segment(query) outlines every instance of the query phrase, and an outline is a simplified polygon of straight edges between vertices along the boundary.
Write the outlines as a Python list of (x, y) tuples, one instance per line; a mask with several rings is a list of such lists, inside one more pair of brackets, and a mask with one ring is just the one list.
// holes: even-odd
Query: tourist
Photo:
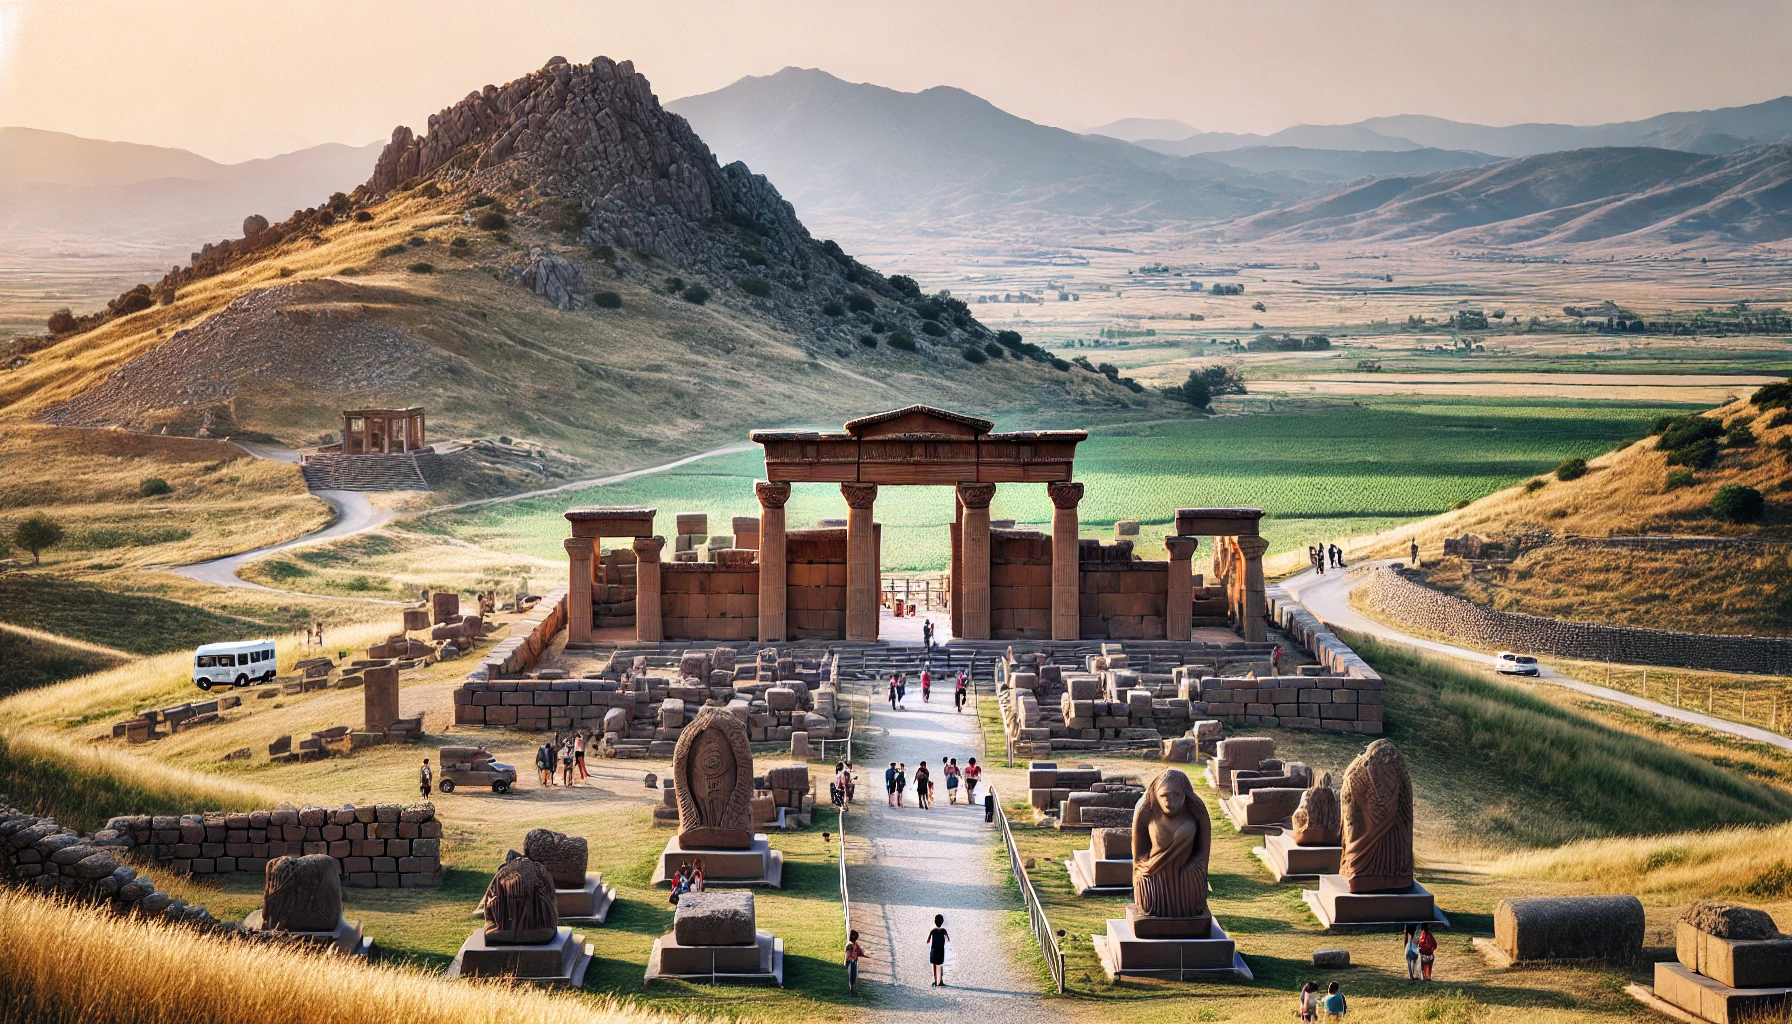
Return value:
[(1403, 949), (1408, 973), (1409, 981), (1417, 981), (1420, 977), (1419, 967), (1420, 953), (1418, 938), (1413, 927), (1409, 925), (1403, 929)]
[(849, 805), (855, 797), (856, 787), (853, 776), (853, 764), (849, 761), (844, 761), (845, 800)]
[(419, 786), (421, 798), (426, 801), (430, 799), (432, 787), (433, 775), (429, 759), (424, 757), (419, 774)]
[(704, 889), (704, 874), (703, 859), (699, 857), (693, 860), (692, 867), (687, 886), (687, 891), (701, 893)]
[(934, 636), (935, 628), (931, 618), (924, 620), (923, 631), (924, 649), (931, 651)]
[(691, 885), (690, 874), (690, 865), (688, 861), (681, 861), (679, 867), (672, 877), (669, 898), (670, 904), (676, 907), (681, 896), (690, 890)]
[(1410, 543), (1410, 567), (1415, 568), (1419, 567), (1419, 547), (1415, 538)]
[(964, 771), (967, 803), (974, 803), (975, 795), (974, 791), (980, 780), (982, 771), (975, 758), (971, 756), (968, 760), (967, 766)]
[(897, 694), (898, 710), (903, 710), (902, 705), (906, 697), (906, 674), (899, 673), (897, 677)]
[(586, 766), (586, 733), (582, 730), (574, 732), (573, 747), (574, 759), (580, 781), (588, 780), (588, 774)]
[(1298, 1015), (1303, 1024), (1315, 1024), (1318, 1016), (1319, 990), (1316, 982), (1309, 981), (1301, 987), (1299, 1003)]
[(897, 763), (891, 762), (885, 774), (887, 797), (888, 806), (897, 806), (897, 802), (899, 789)]
[(1328, 1021), (1339, 1021), (1347, 1014), (1347, 1004), (1338, 982), (1334, 981), (1329, 983), (1327, 993), (1323, 1001), (1323, 1005)]
[(896, 805), (899, 809), (904, 806), (904, 796), (907, 785), (907, 775), (906, 762), (898, 764), (897, 773), (895, 779), (895, 789)]
[(898, 703), (898, 679), (897, 675), (893, 673), (889, 681), (888, 694), (888, 699), (892, 710), (896, 710)]
[(1342, 558), (1342, 549), (1334, 543), (1330, 547), (1330, 555), (1333, 566), (1341, 569), (1345, 567)]
[(1420, 925), (1420, 931), (1418, 942), (1420, 964), (1423, 980), (1428, 982), (1432, 980), (1435, 955), (1438, 943), (1428, 924)]
[(917, 806), (922, 809), (930, 808), (931, 775), (926, 762), (922, 760), (915, 772), (914, 779), (917, 796)]
[(569, 738), (563, 742), (561, 751), (562, 785), (566, 787), (571, 787), (575, 784), (574, 779), (575, 763), (572, 740)]
[(315, 625), (317, 639), (317, 643), (320, 648), (324, 646), (324, 625), (321, 620), (316, 620)]
[(1326, 552), (1324, 542), (1312, 549), (1314, 564), (1318, 574), (1324, 575), (1326, 568)]
[(555, 759), (553, 747), (551, 742), (544, 742), (536, 754), (536, 765), (541, 785), (550, 788), (553, 784), (552, 778)]
[(845, 949), (845, 955), (849, 993), (856, 992), (856, 985), (859, 960), (864, 956), (864, 952), (858, 941), (859, 933), (855, 930), (851, 930)]
[(955, 759), (951, 759), (942, 767), (948, 792), (948, 805), (956, 805), (962, 772)]
[(1283, 651), (1279, 644), (1272, 647), (1270, 656), (1270, 660), (1272, 675), (1281, 675), (1280, 668), (1283, 655)]
[(964, 671), (960, 671), (957, 676), (954, 696), (955, 702), (955, 711), (962, 712), (967, 699), (967, 676)]
[(948, 933), (944, 927), (944, 915), (936, 914), (934, 920), (934, 928), (928, 933), (927, 940), (929, 951), (929, 961), (932, 966), (933, 979), (932, 986), (943, 986), (943, 967), (946, 961), (946, 944), (950, 941)]
[(923, 667), (920, 677), (923, 702), (927, 704), (930, 700), (930, 695), (932, 676), (928, 668)]

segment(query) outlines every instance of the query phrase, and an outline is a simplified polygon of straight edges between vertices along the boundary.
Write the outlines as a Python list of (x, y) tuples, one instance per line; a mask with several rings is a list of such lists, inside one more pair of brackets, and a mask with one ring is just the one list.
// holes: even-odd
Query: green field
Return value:
[[(1161, 537), (1177, 506), (1247, 506), (1264, 508), (1272, 553), (1314, 542), (1367, 533), (1443, 511), (1549, 469), (1568, 456), (1590, 457), (1642, 436), (1652, 418), (1688, 407), (1645, 402), (1497, 399), (1445, 401), (1392, 397), (1319, 405), (1273, 414), (1096, 427), (1079, 450), (1077, 476), (1087, 486), (1080, 512), (1085, 536), (1110, 536), (1115, 519), (1142, 519), (1141, 553), (1162, 555)], [(658, 507), (663, 533), (670, 533), (671, 513), (707, 512), (712, 533), (727, 532), (729, 516), (758, 514), (751, 483), (762, 476), (764, 462), (756, 451), (718, 457), (616, 485), (425, 517), (422, 528), (441, 530), (493, 549), (562, 559), (563, 510), (581, 504), (645, 504)], [(877, 518), (884, 525), (882, 562), (885, 570), (939, 570), (948, 564), (946, 525), (953, 519), (952, 496), (947, 488), (885, 488), (878, 497)], [(991, 517), (1015, 519), (1021, 526), (1047, 527), (1051, 508), (1043, 486), (1006, 485), (998, 490)], [(787, 508), (791, 528), (846, 515), (837, 486), (799, 483)]]

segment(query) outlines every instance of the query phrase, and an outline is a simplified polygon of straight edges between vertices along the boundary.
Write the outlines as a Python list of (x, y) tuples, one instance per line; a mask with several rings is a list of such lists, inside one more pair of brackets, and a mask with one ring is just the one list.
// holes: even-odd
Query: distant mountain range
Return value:
[(368, 177), (383, 142), (359, 147), (330, 143), (278, 156), (226, 165), (180, 149), (87, 139), (60, 133), (14, 127), (0, 129), (0, 245), (14, 251), (160, 254), (169, 262), (181, 262), (203, 243), (241, 234), (244, 216), (256, 212), (278, 221), (297, 209), (317, 206), (335, 191), (351, 189)]

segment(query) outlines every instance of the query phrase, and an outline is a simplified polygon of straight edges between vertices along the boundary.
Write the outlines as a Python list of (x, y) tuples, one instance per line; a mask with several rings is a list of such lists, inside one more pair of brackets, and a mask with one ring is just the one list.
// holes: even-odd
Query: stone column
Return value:
[(1192, 559), (1199, 542), (1199, 537), (1165, 536), (1165, 545), (1169, 554), (1165, 620), (1166, 640), (1187, 641), (1192, 637)]
[(788, 632), (787, 599), (786, 504), (791, 494), (791, 485), (786, 482), (755, 482), (755, 492), (760, 503), (759, 548), (760, 571), (758, 605), (758, 638), (760, 642), (783, 642)]
[(849, 507), (847, 533), (846, 639), (850, 641), (875, 641), (878, 633), (879, 603), (879, 571), (876, 539), (873, 533), (874, 509), (877, 488), (875, 484), (841, 483), (841, 492)]
[(589, 644), (592, 640), (593, 618), (593, 559), (596, 542), (593, 538), (574, 537), (565, 539), (563, 543), (569, 558), (568, 617), (568, 644)]
[(661, 554), (665, 541), (663, 537), (638, 537), (633, 540), (633, 548), (637, 557), (636, 625), (638, 642), (658, 642), (664, 639), (663, 631), (661, 591)]
[(989, 508), (997, 486), (992, 483), (970, 483), (957, 485), (957, 495), (964, 509), (961, 527), (961, 556), (963, 579), (960, 592), (964, 607), (961, 618), (965, 639), (986, 640), (991, 638), (991, 549)]
[(1047, 490), (1054, 507), (1052, 526), (1052, 639), (1063, 641), (1080, 640), (1080, 551), (1078, 506), (1085, 490), (1081, 482), (1058, 482), (1049, 484)]
[(1267, 638), (1265, 614), (1266, 610), (1265, 591), (1262, 557), (1269, 546), (1267, 540), (1259, 536), (1237, 537), (1236, 542), (1243, 557), (1243, 592), (1241, 632), (1246, 642), (1263, 642)]

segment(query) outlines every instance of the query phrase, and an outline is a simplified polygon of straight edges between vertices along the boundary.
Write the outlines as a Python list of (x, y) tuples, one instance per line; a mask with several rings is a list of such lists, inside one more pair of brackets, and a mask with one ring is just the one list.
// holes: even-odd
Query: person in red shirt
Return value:
[(1429, 925), (1422, 925), (1419, 940), (1420, 961), (1423, 979), (1427, 981), (1432, 980), (1433, 966), (1438, 945), (1436, 938), (1430, 930)]

